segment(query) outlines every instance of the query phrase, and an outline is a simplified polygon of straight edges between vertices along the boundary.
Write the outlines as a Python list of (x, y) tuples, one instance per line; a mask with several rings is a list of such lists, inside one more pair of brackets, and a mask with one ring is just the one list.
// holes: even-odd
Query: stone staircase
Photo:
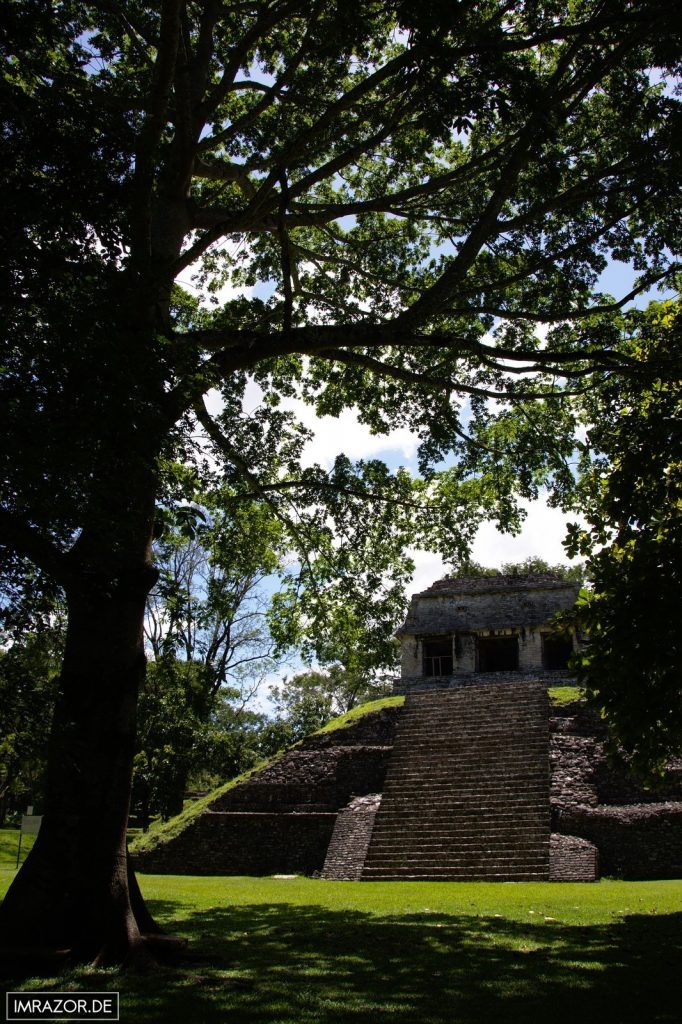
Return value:
[(398, 724), (396, 739), (362, 875), (363, 880), (419, 879), (430, 880), (548, 880), (549, 872), (550, 825), (548, 700), (545, 686), (537, 682), (520, 682), (503, 686), (481, 685), (409, 695)]
[(371, 794), (354, 798), (347, 807), (341, 809), (338, 813), (327, 851), (324, 865), (320, 877), (330, 880), (357, 880), (361, 879), (376, 816), (381, 800), (381, 794)]

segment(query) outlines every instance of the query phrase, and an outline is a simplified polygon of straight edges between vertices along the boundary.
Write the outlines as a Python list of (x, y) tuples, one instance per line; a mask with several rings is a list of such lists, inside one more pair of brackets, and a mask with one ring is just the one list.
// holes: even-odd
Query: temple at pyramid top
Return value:
[(476, 682), (481, 675), (488, 680), (547, 674), (553, 679), (568, 675), (568, 660), (578, 643), (572, 629), (560, 629), (551, 621), (556, 614), (574, 606), (580, 584), (549, 573), (446, 577), (412, 598), (405, 622), (396, 634), (401, 640), (401, 679), (398, 691)]

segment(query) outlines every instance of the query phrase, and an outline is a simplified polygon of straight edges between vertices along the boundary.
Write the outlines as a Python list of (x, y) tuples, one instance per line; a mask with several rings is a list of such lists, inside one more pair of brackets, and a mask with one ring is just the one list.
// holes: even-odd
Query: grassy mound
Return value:
[[(232, 779), (203, 797), (192, 802), (178, 815), (165, 822), (154, 822), (147, 833), (136, 836), (130, 843), (130, 853), (146, 853), (174, 838), (182, 832), (215, 801), (227, 792), (256, 774), (282, 757), (285, 751), (281, 751), (271, 758), (263, 760), (244, 773)], [(404, 703), (404, 696), (392, 696), (366, 703), (335, 719), (312, 735), (331, 732), (352, 726), (363, 716), (381, 711), (383, 708), (399, 706)], [(299, 746), (302, 741), (293, 746)]]
[(363, 704), (332, 720), (312, 735), (316, 735), (331, 732), (341, 729), (353, 724), (360, 718), (366, 715), (380, 711), (385, 708), (402, 706), (406, 700), (403, 695), (382, 698)]
[(193, 801), (179, 814), (165, 822), (156, 821), (151, 824), (148, 832), (136, 836), (129, 845), (132, 854), (150, 851), (180, 834), (194, 820), (216, 800), (224, 794), (277, 760), (283, 755), (279, 752), (275, 757), (261, 761), (245, 772), (222, 785), (203, 797)]

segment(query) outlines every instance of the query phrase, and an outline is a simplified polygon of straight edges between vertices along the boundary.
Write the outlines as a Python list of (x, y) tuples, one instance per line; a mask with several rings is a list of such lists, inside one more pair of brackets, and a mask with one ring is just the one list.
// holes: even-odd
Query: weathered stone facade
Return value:
[(552, 833), (550, 843), (550, 880), (564, 882), (597, 880), (599, 876), (599, 853), (597, 847), (588, 841), (571, 835)]
[(373, 794), (353, 799), (347, 807), (338, 812), (333, 833), (327, 851), (321, 877), (332, 880), (360, 880), (362, 876), (378, 810), (381, 802), (381, 794)]
[(472, 682), (504, 682), (504, 676), (536, 675), (566, 676), (566, 661), (577, 643), (571, 633), (560, 633), (549, 622), (555, 614), (573, 606), (579, 585), (551, 573), (526, 575), (471, 576), (437, 581), (428, 590), (413, 596), (405, 623), (396, 634), (401, 639), (401, 679), (395, 690), (400, 692)]
[(159, 873), (228, 874), (318, 873), (336, 879), (411, 878), (590, 881), (602, 874), (631, 878), (682, 877), (682, 765), (673, 765), (666, 788), (646, 791), (625, 768), (614, 768), (606, 758), (604, 724), (580, 702), (557, 708), (547, 704), (547, 687), (570, 680), (563, 665), (577, 641), (551, 627), (551, 616), (574, 603), (577, 586), (549, 575), (445, 579), (414, 598), (402, 630), (404, 706), (385, 707), (337, 730), (314, 735), (238, 785), (222, 791), (168, 840), (135, 855), (137, 868)]
[(593, 844), (599, 850), (599, 868), (602, 875), (633, 879), (682, 877), (682, 764), (674, 761), (669, 767), (667, 783), (648, 790), (625, 768), (612, 766), (607, 758), (604, 746), (606, 731), (602, 721), (581, 703), (554, 709), (550, 717), (550, 747), (552, 827), (555, 832), (577, 836)]
[(394, 706), (360, 718), (348, 727), (311, 736), (244, 781), (216, 797), (201, 814), (190, 820), (182, 831), (150, 848), (133, 854), (138, 870), (169, 874), (231, 874), (316, 873), (322, 870), (339, 810), (356, 797), (381, 791), (400, 709)]
[[(454, 840), (450, 813), (441, 841), (433, 832), (436, 809), (433, 798), (449, 776), (447, 765), (465, 738), (477, 763), (477, 745), (485, 740), (485, 728), (477, 740), (459, 711), (463, 740), (453, 735), (452, 750), (445, 751), (429, 724), (424, 738), (416, 736), (413, 744), (432, 744), (437, 774), (419, 796), (405, 751), (394, 747), (396, 729), (405, 712), (399, 706), (366, 715), (350, 727), (312, 737), (242, 783), (218, 797), (171, 839), (135, 856), (138, 869), (158, 873), (227, 874), (322, 873), (324, 878), (362, 878), (389, 762), (407, 780), (405, 822), (419, 834), (419, 814), (428, 815), (423, 828), (425, 851)], [(601, 874), (629, 878), (682, 877), (682, 766), (674, 766), (669, 784), (661, 790), (645, 790), (626, 769), (609, 766), (604, 749), (604, 728), (596, 715), (577, 702), (542, 712), (549, 735), (549, 756), (543, 754), (550, 781), (546, 833), (552, 832), (549, 852), (549, 880), (589, 881)], [(485, 781), (454, 772), (453, 798), (467, 784), (475, 807), (485, 799), (504, 830), (516, 820), (519, 829), (510, 833), (510, 842), (518, 844), (519, 855), (526, 856), (530, 832), (519, 816), (518, 801), (509, 768), (498, 771), (491, 760)], [(442, 729), (456, 692), (446, 688), (441, 699), (437, 692), (427, 695)], [(499, 707), (501, 721), (509, 721), (509, 733), (518, 742), (519, 730), (502, 702), (494, 701), (492, 707)], [(491, 730), (488, 756), (506, 742), (501, 733), (494, 737)], [(410, 861), (421, 860), (418, 838), (411, 843)], [(401, 745), (409, 750), (409, 721), (405, 717)], [(493, 696), (497, 689), (485, 686), (475, 692), (479, 707), (486, 691)], [(517, 687), (504, 688), (523, 694), (528, 685), (517, 678)], [(482, 850), (481, 875), (487, 870)], [(465, 688), (459, 698), (466, 703)]]

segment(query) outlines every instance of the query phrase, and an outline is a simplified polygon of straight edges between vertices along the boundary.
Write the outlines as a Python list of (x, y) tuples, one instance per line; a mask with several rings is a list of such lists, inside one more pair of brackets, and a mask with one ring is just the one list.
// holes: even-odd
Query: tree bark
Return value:
[(0, 942), (5, 949), (24, 951), (29, 961), (34, 951), (67, 950), (70, 962), (113, 964), (150, 959), (148, 935), (159, 931), (149, 914), (128, 863), (126, 836), (136, 735), (136, 711), (139, 686), (144, 675), (143, 622), (146, 596), (156, 576), (147, 559), (148, 542), (145, 536), (137, 559), (121, 558), (120, 547), (109, 563), (119, 567), (111, 574), (93, 572), (93, 549), (89, 543), (88, 567), (67, 594), (69, 617), (65, 653), (48, 754), (48, 784), (43, 821), (36, 843), (14, 881), (0, 910)]

